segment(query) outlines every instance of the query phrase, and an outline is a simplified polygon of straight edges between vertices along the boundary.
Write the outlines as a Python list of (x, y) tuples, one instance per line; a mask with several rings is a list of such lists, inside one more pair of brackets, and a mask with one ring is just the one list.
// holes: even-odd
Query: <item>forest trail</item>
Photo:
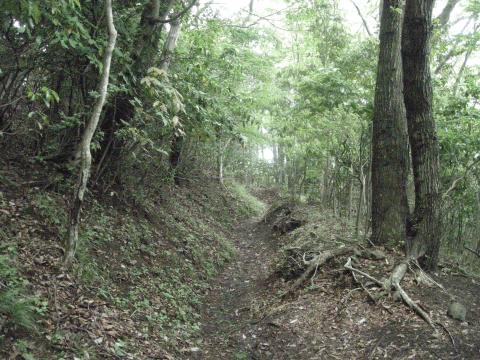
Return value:
[[(233, 240), (237, 256), (212, 282), (201, 307), (201, 329), (196, 341), (182, 350), (180, 359), (231, 360), (350, 359), (364, 358), (369, 359), (391, 358), (396, 359), (476, 359), (480, 350), (476, 335), (480, 327), (478, 293), (478, 284), (472, 279), (443, 275), (435, 278), (447, 287), (451, 293), (461, 293), (470, 307), (469, 322), (459, 323), (447, 318), (444, 312), (448, 304), (448, 296), (439, 296), (436, 289), (415, 286), (411, 280), (406, 286), (413, 296), (432, 311), (450, 330), (455, 342), (453, 347), (447, 335), (435, 336), (424, 322), (403, 304), (387, 299), (383, 308), (370, 302), (367, 296), (361, 292), (348, 273), (339, 270), (346, 259), (339, 260), (319, 271), (310, 287), (290, 298), (281, 299), (278, 295), (284, 291), (286, 283), (274, 273), (274, 262), (278, 261), (282, 239), (278, 234), (272, 233), (271, 225), (257, 219), (251, 219), (236, 225)], [(361, 267), (368, 268), (372, 263), (367, 260)], [(385, 272), (389, 265), (385, 262)]]
[(265, 281), (269, 274), (269, 259), (273, 259), (274, 248), (271, 242), (271, 230), (258, 219), (251, 219), (237, 225), (234, 243), (236, 250), (236, 257), (213, 282), (205, 299), (202, 311), (201, 341), (197, 347), (193, 347), (185, 357), (187, 359), (249, 359), (252, 349), (256, 347), (255, 336), (250, 333), (252, 323), (251, 312), (251, 306), (261, 294), (265, 286)]

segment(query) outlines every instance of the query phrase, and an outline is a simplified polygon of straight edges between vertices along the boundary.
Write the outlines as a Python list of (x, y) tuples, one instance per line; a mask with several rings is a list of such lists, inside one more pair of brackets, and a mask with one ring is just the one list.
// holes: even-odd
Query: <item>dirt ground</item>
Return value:
[[(250, 221), (238, 226), (235, 242), (237, 257), (211, 285), (202, 309), (202, 331), (194, 346), (185, 349), (177, 356), (182, 359), (398, 359), (480, 359), (480, 286), (478, 281), (453, 274), (439, 273), (433, 277), (446, 288), (446, 293), (436, 287), (418, 286), (412, 278), (407, 276), (402, 284), (411, 297), (430, 313), (433, 320), (442, 323), (449, 332), (440, 327), (437, 336), (428, 325), (403, 304), (395, 301), (391, 298), (385, 298), (375, 304), (353, 280), (350, 273), (343, 271), (344, 257), (333, 261), (318, 271), (314, 279), (303, 289), (292, 297), (283, 299), (279, 296), (289, 284), (274, 274), (274, 261), (278, 254), (280, 240), (263, 221)], [(467, 306), (467, 322), (461, 322), (448, 318), (446, 313), (452, 294)], [(381, 267), (387, 276), (394, 264), (396, 253), (391, 252)], [(365, 259), (360, 266), (365, 271), (378, 272), (379, 264)]]

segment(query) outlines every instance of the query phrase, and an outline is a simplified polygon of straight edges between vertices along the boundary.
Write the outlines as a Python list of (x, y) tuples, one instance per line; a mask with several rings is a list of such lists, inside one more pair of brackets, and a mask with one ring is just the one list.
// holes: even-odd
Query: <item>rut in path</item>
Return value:
[(236, 257), (213, 282), (204, 302), (202, 313), (201, 341), (198, 352), (189, 354), (184, 358), (189, 359), (251, 359), (249, 355), (254, 344), (254, 337), (245, 335), (251, 325), (250, 308), (255, 299), (261, 298), (261, 292), (265, 290), (263, 285), (268, 275), (268, 261), (273, 258), (274, 251), (271, 244), (271, 232), (267, 226), (257, 220), (250, 220), (237, 226), (234, 242), (236, 250)]

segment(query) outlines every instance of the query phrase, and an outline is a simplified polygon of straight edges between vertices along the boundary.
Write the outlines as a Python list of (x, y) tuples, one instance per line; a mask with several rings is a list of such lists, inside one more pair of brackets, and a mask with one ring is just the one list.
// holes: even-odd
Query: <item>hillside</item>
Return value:
[(480, 0), (221, 0), (0, 0), (0, 360), (164, 359), (168, 360), (401, 359), (480, 359), (479, 323), (480, 229)]
[(262, 204), (235, 183), (227, 188), (207, 180), (185, 187), (165, 187), (155, 200), (142, 202), (113, 195), (88, 201), (86, 216), (83, 220), (81, 244), (79, 248), (78, 259), (70, 273), (62, 269), (63, 249), (62, 244), (66, 227), (66, 205), (64, 196), (57, 192), (35, 187), (20, 186), (26, 175), (17, 173), (10, 166), (10, 171), (2, 172), (2, 184), (11, 184), (8, 188), (2, 187), (0, 200), (2, 293), (0, 299), (2, 334), (2, 356), (6, 358), (20, 357), (40, 359), (73, 358), (166, 358), (170, 351), (184, 347), (187, 339), (200, 328), (198, 307), (211, 279), (225, 263), (237, 255), (232, 241), (237, 223), (261, 212)]

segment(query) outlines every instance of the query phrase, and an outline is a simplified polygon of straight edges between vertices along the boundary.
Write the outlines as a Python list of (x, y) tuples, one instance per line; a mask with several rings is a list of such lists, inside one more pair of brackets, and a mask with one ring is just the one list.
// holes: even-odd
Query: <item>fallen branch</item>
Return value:
[[(347, 255), (353, 255), (364, 258), (374, 260), (380, 260), (385, 257), (383, 253), (377, 251), (379, 250), (361, 250), (356, 246), (344, 246), (331, 250), (320, 251), (318, 255), (314, 256), (311, 260), (305, 260), (305, 253), (303, 257), (303, 263), (306, 267), (302, 274), (282, 296), (283, 297), (294, 292), (310, 277), (315, 277), (319, 268), (320, 267), (330, 260), (335, 257)], [(356, 269), (351, 271), (356, 271), (373, 281), (381, 287), (383, 287), (383, 283)]]

